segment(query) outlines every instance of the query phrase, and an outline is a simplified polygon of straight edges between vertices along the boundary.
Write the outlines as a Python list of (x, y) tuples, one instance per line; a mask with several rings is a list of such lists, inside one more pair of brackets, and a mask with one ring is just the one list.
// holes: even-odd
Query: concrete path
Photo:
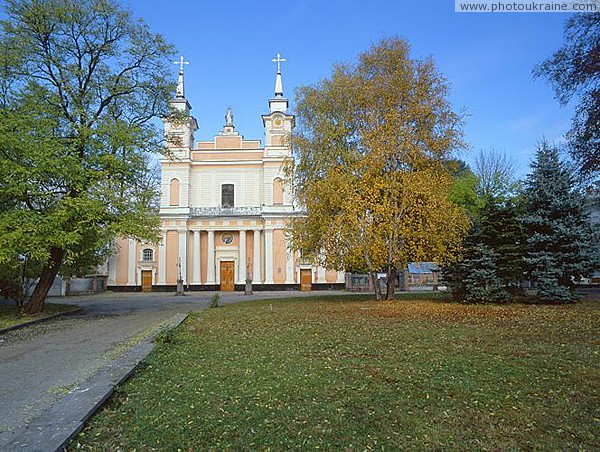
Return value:
[[(0, 335), (0, 450), (54, 450), (86, 419), (88, 414), (108, 396), (113, 386), (126, 377), (132, 369), (152, 348), (148, 340), (163, 326), (169, 322), (176, 324), (185, 317), (181, 315), (208, 307), (214, 292), (193, 292), (180, 298), (168, 293), (134, 294), (105, 294), (94, 296), (53, 299), (49, 301), (73, 304), (83, 308), (78, 314), (59, 318)], [(259, 299), (273, 299), (322, 294), (343, 294), (342, 290), (322, 292), (257, 292), (250, 297), (238, 292), (220, 293), (221, 299), (226, 304)]]

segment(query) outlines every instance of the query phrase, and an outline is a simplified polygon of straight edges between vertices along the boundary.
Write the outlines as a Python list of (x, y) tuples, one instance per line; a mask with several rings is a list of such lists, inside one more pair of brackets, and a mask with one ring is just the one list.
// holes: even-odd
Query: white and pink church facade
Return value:
[(117, 240), (116, 252), (108, 261), (108, 288), (113, 290), (174, 291), (180, 278), (186, 290), (243, 290), (247, 280), (252, 280), (253, 290), (267, 290), (344, 288), (344, 273), (328, 270), (301, 260), (299, 254), (289, 251), (285, 227), (293, 217), (303, 214), (294, 204), (281, 167), (290, 154), (287, 138), (294, 126), (294, 116), (288, 113), (289, 102), (283, 94), (279, 54), (277, 71), (274, 96), (268, 100), (269, 113), (262, 116), (265, 134), (265, 146), (258, 140), (247, 140), (235, 130), (232, 111), (228, 109), (222, 131), (210, 141), (194, 141), (194, 134), (198, 129), (197, 120), (190, 114), (191, 106), (185, 96), (182, 58), (176, 96), (170, 103), (177, 112), (177, 119), (164, 118), (165, 135), (169, 148), (169, 155), (161, 160), (161, 194), (160, 201), (161, 239), (157, 245), (128, 239)]

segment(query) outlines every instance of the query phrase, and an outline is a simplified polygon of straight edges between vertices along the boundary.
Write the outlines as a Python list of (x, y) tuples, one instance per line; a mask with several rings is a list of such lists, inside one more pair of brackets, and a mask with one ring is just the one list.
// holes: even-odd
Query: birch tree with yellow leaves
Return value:
[(393, 298), (397, 273), (411, 261), (430, 260), (445, 264), (456, 257), (469, 223), (467, 215), (448, 199), (453, 182), (445, 164), (462, 145), (462, 120), (448, 102), (448, 83), (436, 69), (431, 59), (419, 60), (410, 58), (410, 47), (404, 39), (392, 38), (383, 40), (358, 57), (358, 63), (337, 65), (331, 77), (311, 86), (299, 87), (296, 98), (297, 128), (291, 138), (292, 154), (287, 167), (296, 199), (307, 214), (291, 224), (290, 231), (292, 247), (330, 269), (362, 269), (373, 277), (377, 300), (382, 298), (376, 279), (376, 272), (388, 272), (386, 299)]

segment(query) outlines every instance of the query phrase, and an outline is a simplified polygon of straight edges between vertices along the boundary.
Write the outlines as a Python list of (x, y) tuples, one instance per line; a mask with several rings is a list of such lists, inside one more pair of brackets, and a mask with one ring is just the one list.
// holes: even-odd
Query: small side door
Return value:
[(301, 291), (309, 291), (311, 290), (312, 282), (312, 270), (310, 269), (301, 269), (300, 272), (300, 279)]
[(233, 261), (220, 261), (220, 291), (234, 291), (234, 286), (235, 266)]

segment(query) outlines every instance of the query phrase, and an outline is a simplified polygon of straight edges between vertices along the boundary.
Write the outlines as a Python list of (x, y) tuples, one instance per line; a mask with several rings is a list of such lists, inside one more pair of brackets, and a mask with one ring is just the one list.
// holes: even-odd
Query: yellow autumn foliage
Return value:
[(468, 226), (468, 217), (447, 198), (453, 184), (444, 163), (462, 146), (462, 120), (447, 101), (447, 85), (430, 60), (419, 61), (410, 58), (408, 43), (396, 38), (384, 40), (359, 56), (358, 64), (336, 66), (331, 78), (310, 86), (301, 87), (297, 93), (298, 126), (291, 140), (293, 155), (287, 166), (297, 200), (307, 213), (293, 223), (290, 229), (294, 248), (315, 259), (320, 255), (326, 268), (377, 271), (404, 268), (408, 261), (432, 260), (441, 263), (451, 261), (457, 253)]

